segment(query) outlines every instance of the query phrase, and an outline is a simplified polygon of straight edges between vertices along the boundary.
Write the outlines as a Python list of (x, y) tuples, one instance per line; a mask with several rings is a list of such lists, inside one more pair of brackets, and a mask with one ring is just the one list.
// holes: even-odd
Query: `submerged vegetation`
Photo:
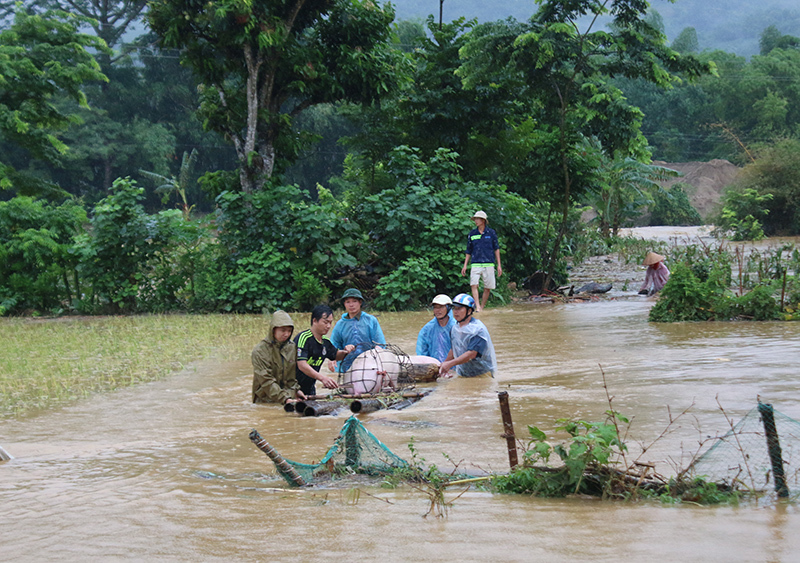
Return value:
[(167, 316), (108, 317), (53, 320), (0, 319), (0, 339), (3, 343), (3, 353), (0, 357), (0, 416), (22, 413), (33, 409), (49, 407), (99, 391), (120, 388), (155, 379), (172, 372), (183, 369), (191, 362), (209, 359), (228, 360), (241, 358), (243, 350), (248, 350), (262, 337), (265, 324), (260, 316), (204, 315), (200, 321), (190, 316)]
[(672, 269), (670, 279), (661, 291), (658, 301), (650, 311), (649, 319), (656, 322), (748, 320), (760, 321), (773, 320), (800, 320), (797, 312), (800, 307), (800, 252), (792, 245), (786, 244), (761, 250), (736, 246), (731, 250), (722, 243), (710, 246), (692, 245), (672, 248)]

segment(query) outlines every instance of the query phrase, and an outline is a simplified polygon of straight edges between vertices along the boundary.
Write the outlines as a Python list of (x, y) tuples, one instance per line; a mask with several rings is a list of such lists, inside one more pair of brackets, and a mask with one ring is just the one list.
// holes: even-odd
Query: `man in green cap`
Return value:
[(272, 315), (269, 335), (260, 342), (252, 352), (251, 358), (254, 371), (253, 388), (253, 403), (266, 403), (271, 402), (284, 404), (295, 399), (305, 399), (305, 395), (301, 391), (295, 375), (296, 367), (296, 345), (290, 340), (294, 327), (294, 323), (288, 314), (282, 310), (278, 310)]
[(351, 288), (344, 292), (342, 299), (346, 312), (335, 326), (331, 335), (331, 341), (336, 348), (341, 350), (352, 343), (356, 348), (355, 353), (348, 354), (339, 364), (337, 372), (341, 373), (345, 372), (360, 353), (377, 345), (385, 346), (385, 338), (378, 321), (375, 317), (362, 311), (364, 299), (359, 289)]

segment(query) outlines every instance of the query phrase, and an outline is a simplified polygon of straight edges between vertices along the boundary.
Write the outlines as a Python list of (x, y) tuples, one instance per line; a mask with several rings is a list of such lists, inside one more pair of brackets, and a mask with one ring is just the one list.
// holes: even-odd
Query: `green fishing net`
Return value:
[[(286, 460), (309, 485), (320, 479), (323, 475), (327, 478), (354, 474), (385, 475), (396, 469), (408, 467), (409, 463), (395, 454), (362, 425), (356, 417), (350, 417), (345, 423), (339, 434), (325, 455), (318, 463), (308, 464)], [(278, 472), (292, 485), (293, 480), (276, 465)]]
[[(726, 484), (738, 488), (744, 488), (756, 491), (766, 491), (774, 488), (773, 457), (777, 452), (782, 463), (786, 483), (790, 490), (797, 491), (800, 484), (800, 422), (774, 410), (771, 406), (762, 404), (753, 409), (726, 434), (712, 441), (709, 448), (696, 459), (690, 467), (690, 472), (693, 476), (702, 477), (709, 481)], [(767, 438), (768, 432), (774, 439), (771, 457)]]

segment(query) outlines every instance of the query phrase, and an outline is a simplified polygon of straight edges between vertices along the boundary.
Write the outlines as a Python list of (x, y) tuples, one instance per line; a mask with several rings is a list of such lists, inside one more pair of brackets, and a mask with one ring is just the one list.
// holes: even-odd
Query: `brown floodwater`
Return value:
[[(318, 487), (287, 491), (267, 458), (247, 438), (253, 427), (286, 457), (310, 463), (324, 455), (346, 417), (302, 418), (284, 413), (280, 407), (250, 404), (249, 350), (242, 350), (242, 361), (228, 364), (204, 364), (160, 381), (97, 396), (49, 412), (0, 423), (0, 444), (16, 458), (0, 465), (0, 554), (6, 561), (109, 560), (201, 561), (361, 559), (367, 561), (622, 561), (796, 561), (800, 552), (800, 515), (796, 504), (767, 503), (720, 507), (666, 506), (653, 502), (625, 503), (576, 498), (542, 499), (469, 490), (455, 501), (447, 518), (423, 517), (429, 507), (425, 494), (407, 486), (389, 490), (372, 484), (358, 485), (363, 494), (344, 488)], [(444, 469), (450, 467), (447, 456), (467, 472), (506, 471), (508, 464), (496, 392), (508, 390), (517, 434), (522, 437), (528, 424), (550, 431), (563, 416), (599, 420), (608, 406), (603, 385), (604, 372), (615, 409), (633, 418), (632, 441), (652, 442), (668, 424), (667, 406), (674, 414), (692, 405), (692, 414), (645, 455), (665, 475), (697, 448), (699, 437), (724, 433), (728, 427), (716, 401), (736, 420), (756, 405), (757, 396), (791, 418), (800, 419), (797, 366), (800, 355), (800, 323), (685, 323), (665, 325), (647, 323), (651, 299), (632, 298), (580, 304), (524, 305), (488, 310), (480, 315), (494, 337), (500, 371), (496, 380), (455, 379), (438, 383), (435, 392), (407, 410), (366, 414), (360, 420), (390, 449), (408, 459), (411, 438), (420, 456)], [(379, 315), (387, 340), (410, 353), (427, 312)]]

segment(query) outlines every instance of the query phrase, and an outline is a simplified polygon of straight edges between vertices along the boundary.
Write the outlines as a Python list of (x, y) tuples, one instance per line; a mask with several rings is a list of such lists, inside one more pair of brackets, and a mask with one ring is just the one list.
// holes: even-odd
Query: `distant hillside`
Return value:
[[(775, 25), (781, 33), (800, 36), (800, 4), (795, 0), (765, 0), (754, 2), (747, 0), (677, 0), (674, 4), (666, 0), (651, 0), (651, 6), (663, 16), (667, 37), (672, 40), (686, 27), (696, 27), (701, 49), (719, 49), (745, 56), (757, 54), (759, 50), (758, 42), (761, 32), (770, 25)], [(519, 20), (527, 20), (538, 7), (533, 0), (496, 0), (490, 3), (483, 0), (445, 0), (443, 6), (443, 21), (451, 21), (462, 16), (468, 19), (476, 18), (482, 22), (514, 17)], [(438, 21), (440, 0), (397, 0), (393, 2), (399, 19), (424, 19), (432, 13)]]

